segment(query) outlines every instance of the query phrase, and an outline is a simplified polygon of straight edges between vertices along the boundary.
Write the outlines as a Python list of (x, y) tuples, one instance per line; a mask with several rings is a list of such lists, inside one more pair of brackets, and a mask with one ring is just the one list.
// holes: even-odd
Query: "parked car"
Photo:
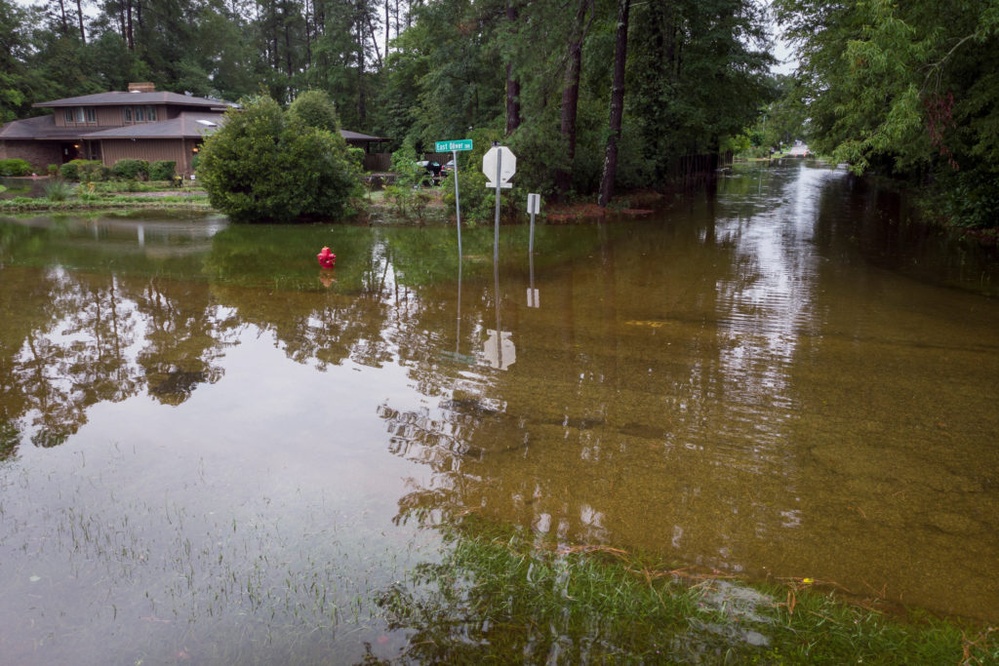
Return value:
[(416, 162), (418, 166), (423, 168), (425, 172), (419, 183), (425, 185), (436, 185), (440, 183), (442, 178), (442, 166), (439, 162), (423, 160)]

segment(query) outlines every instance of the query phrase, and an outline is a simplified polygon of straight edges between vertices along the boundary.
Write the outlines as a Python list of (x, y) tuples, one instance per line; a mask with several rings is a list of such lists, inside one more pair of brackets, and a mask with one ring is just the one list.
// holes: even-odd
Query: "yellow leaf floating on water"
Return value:
[(663, 327), (666, 323), (664, 321), (644, 320), (630, 320), (623, 322), (627, 325), (632, 326), (638, 326), (647, 327), (655, 329)]

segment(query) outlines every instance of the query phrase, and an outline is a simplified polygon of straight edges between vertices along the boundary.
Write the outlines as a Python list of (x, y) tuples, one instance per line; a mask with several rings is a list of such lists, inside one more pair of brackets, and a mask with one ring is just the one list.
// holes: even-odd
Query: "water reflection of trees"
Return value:
[[(31, 317), (24, 330), (3, 333), (4, 421), (17, 424), (7, 436), (18, 441), (24, 429), (32, 430), (31, 441), (38, 446), (53, 446), (63, 442), (87, 422), (86, 410), (99, 402), (121, 402), (146, 388), (163, 403), (177, 404), (187, 397), (197, 383), (216, 381), (222, 372), (214, 362), (221, 346), (205, 288), (157, 280), (51, 269), (47, 271), (6, 271), (6, 275), (20, 275), (34, 283), (32, 290), (19, 290), (17, 285), (4, 282), (4, 298), (19, 295), (8, 311), (15, 322)], [(169, 382), (185, 373), (197, 377), (197, 381)]]
[[(145, 391), (159, 403), (177, 406), (189, 399), (199, 386), (220, 381), (224, 374), (222, 357), (248, 326), (271, 334), (291, 359), (301, 363), (315, 362), (320, 369), (346, 360), (377, 367), (395, 356), (384, 333), (390, 311), (403, 311), (411, 294), (393, 283), (383, 247), (366, 228), (347, 235), (343, 246), (353, 258), (350, 270), (323, 274), (310, 262), (301, 262), (303, 249), (315, 245), (316, 228), (299, 228), (284, 235), (280, 242), (269, 243), (267, 235), (219, 234), (212, 243), (211, 257), (205, 262), (210, 280), (181, 269), (178, 277), (139, 270), (107, 271), (96, 265), (93, 270), (37, 269), (5, 267), (0, 296), (6, 315), (0, 322), (0, 410), (0, 457), (12, 456), (27, 432), (33, 445), (48, 447), (64, 442), (87, 422), (87, 409), (101, 402), (120, 402)], [(13, 240), (8, 250), (41, 245), (28, 234)], [(260, 282), (283, 281), (279, 289), (262, 289)], [(252, 262), (244, 260), (264, 249), (272, 254)], [(78, 254), (76, 264), (87, 264), (87, 255)]]

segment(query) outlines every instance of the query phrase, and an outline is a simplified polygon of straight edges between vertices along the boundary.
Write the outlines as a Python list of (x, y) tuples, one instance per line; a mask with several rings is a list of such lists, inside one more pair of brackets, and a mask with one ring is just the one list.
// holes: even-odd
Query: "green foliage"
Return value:
[(324, 130), (334, 133), (340, 132), (340, 123), (334, 104), (326, 92), (319, 90), (310, 90), (302, 93), (292, 102), (288, 109), (289, 115), (297, 119), (307, 126)]
[(392, 170), (396, 177), (396, 185), (402, 188), (411, 188), (419, 186), (425, 175), (425, 169), (417, 163), (420, 159), (412, 144), (408, 142), (392, 154)]
[(64, 201), (72, 195), (74, 187), (64, 180), (60, 179), (55, 179), (47, 181), (44, 186), (45, 197), (51, 201), (58, 202)]
[(335, 217), (343, 213), (351, 197), (360, 195), (360, 180), (341, 136), (326, 130), (308, 126), (295, 114), (287, 113), (269, 96), (246, 101), (245, 108), (228, 112), (225, 124), (206, 141), (201, 151), (198, 173), (214, 207), (228, 214), (236, 221), (270, 221), (287, 222), (303, 218)]
[[(607, 137), (609, 93), (618, 5), (610, 0), (503, 2), (495, 0), (444, 0), (395, 3), (390, 19), (375, 0), (259, 3), (182, 0), (164, 0), (129, 24), (121, 19), (121, 2), (92, 3), (81, 31), (60, 21), (58, 12), (16, 7), (0, 13), (0, 38), (8, 52), (0, 54), (0, 110), (4, 119), (30, 116), (33, 103), (122, 88), (130, 81), (154, 80), (159, 89), (234, 100), (264, 89), (281, 106), (302, 90), (287, 112), (301, 124), (335, 133), (341, 126), (391, 137), (399, 146), (407, 142), (422, 154), (437, 140), (468, 137), (476, 131), (495, 136), (519, 151), (518, 186), (541, 192), (551, 191), (554, 174), (569, 173), (571, 190), (583, 196), (593, 191), (600, 180)], [(626, 186), (654, 186), (668, 164), (684, 153), (716, 151), (724, 137), (738, 135), (769, 99), (764, 81), (768, 60), (761, 3), (744, 0), (680, 0), (676, 2), (633, 2), (618, 182)], [(581, 48), (578, 114), (570, 132), (563, 128), (563, 96), (570, 51)], [(520, 107), (516, 121), (511, 115), (508, 135), (507, 101)], [(277, 192), (263, 197), (280, 209)], [(519, 87), (507, 100), (507, 80)], [(576, 136), (571, 159), (568, 135)]]
[(860, 3), (833, 4), (811, 0), (779, 0), (774, 4), (787, 35), (797, 43), (802, 99), (808, 99), (812, 147), (850, 165), (855, 172), (874, 171), (931, 184), (941, 198), (949, 201), (947, 214), (961, 226), (999, 226), (999, 208), (987, 191), (999, 187), (994, 165), (999, 157), (999, 13), (991, 2), (973, 1), (943, 5), (923, 0), (907, 3), (876, 0)]
[(116, 162), (111, 168), (111, 173), (114, 178), (122, 180), (148, 180), (150, 166), (148, 161), (135, 159), (123, 159)]
[(167, 180), (172, 180), (176, 173), (176, 161), (156, 161), (148, 165), (148, 176), (150, 180), (162, 181)]
[(0, 160), (0, 176), (13, 177), (27, 176), (31, 175), (32, 171), (31, 165), (24, 159), (6, 159)]
[(786, 664), (905, 663), (910, 664), (991, 663), (999, 649), (994, 630), (945, 623), (925, 617), (899, 618), (851, 606), (829, 592), (813, 589), (812, 582), (794, 581), (757, 590), (733, 581), (697, 577), (695, 585), (687, 585), (673, 568), (617, 549), (594, 546), (559, 548), (467, 518), (459, 529), (446, 529), (449, 545), (442, 561), (420, 565), (412, 579), (387, 586), (378, 600), (392, 628), (411, 631), (407, 658), (419, 663), (540, 663), (557, 653), (560, 663), (734, 663)]
[(87, 182), (104, 180), (107, 175), (107, 170), (100, 161), (76, 159), (59, 166), (59, 174), (63, 179), (71, 181)]
[(762, 5), (731, 0), (712, 0), (707, 2), (685, 0), (677, 3), (637, 3), (632, 21), (645, 26), (634, 35), (629, 47), (633, 54), (631, 69), (633, 95), (630, 104), (644, 140), (646, 158), (653, 162), (657, 173), (663, 175), (678, 156), (717, 152), (724, 137), (737, 135), (756, 120), (761, 106), (771, 101), (773, 93), (768, 70), (773, 59), (766, 53), (766, 19)]

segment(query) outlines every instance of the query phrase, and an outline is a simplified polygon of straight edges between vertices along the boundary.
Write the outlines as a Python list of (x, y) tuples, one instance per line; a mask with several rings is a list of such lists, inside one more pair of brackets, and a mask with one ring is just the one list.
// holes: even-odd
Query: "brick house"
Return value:
[[(52, 114), (6, 123), (0, 129), (0, 159), (20, 158), (31, 164), (36, 173), (45, 174), (50, 164), (60, 165), (75, 159), (99, 160), (109, 168), (122, 159), (175, 162), (177, 173), (185, 178), (193, 173), (193, 159), (205, 137), (221, 124), (224, 111), (236, 105), (226, 102), (170, 92), (157, 92), (153, 83), (131, 83), (127, 92), (117, 91), (73, 97), (35, 104), (37, 108), (52, 109)], [(386, 139), (347, 131), (341, 131), (348, 143), (366, 149), (366, 163), (372, 157), (370, 148)]]
[(73, 97), (35, 104), (37, 108), (53, 109), (51, 114), (7, 123), (0, 128), (0, 159), (21, 158), (30, 163), (37, 173), (44, 174), (49, 164), (59, 165), (74, 159), (98, 160), (109, 167), (121, 159), (162, 160), (175, 162), (177, 173), (184, 176), (193, 172), (192, 161), (204, 137), (221, 122), (222, 115), (232, 104), (220, 101), (169, 92), (157, 92), (152, 83), (132, 83), (127, 92), (118, 91)]

